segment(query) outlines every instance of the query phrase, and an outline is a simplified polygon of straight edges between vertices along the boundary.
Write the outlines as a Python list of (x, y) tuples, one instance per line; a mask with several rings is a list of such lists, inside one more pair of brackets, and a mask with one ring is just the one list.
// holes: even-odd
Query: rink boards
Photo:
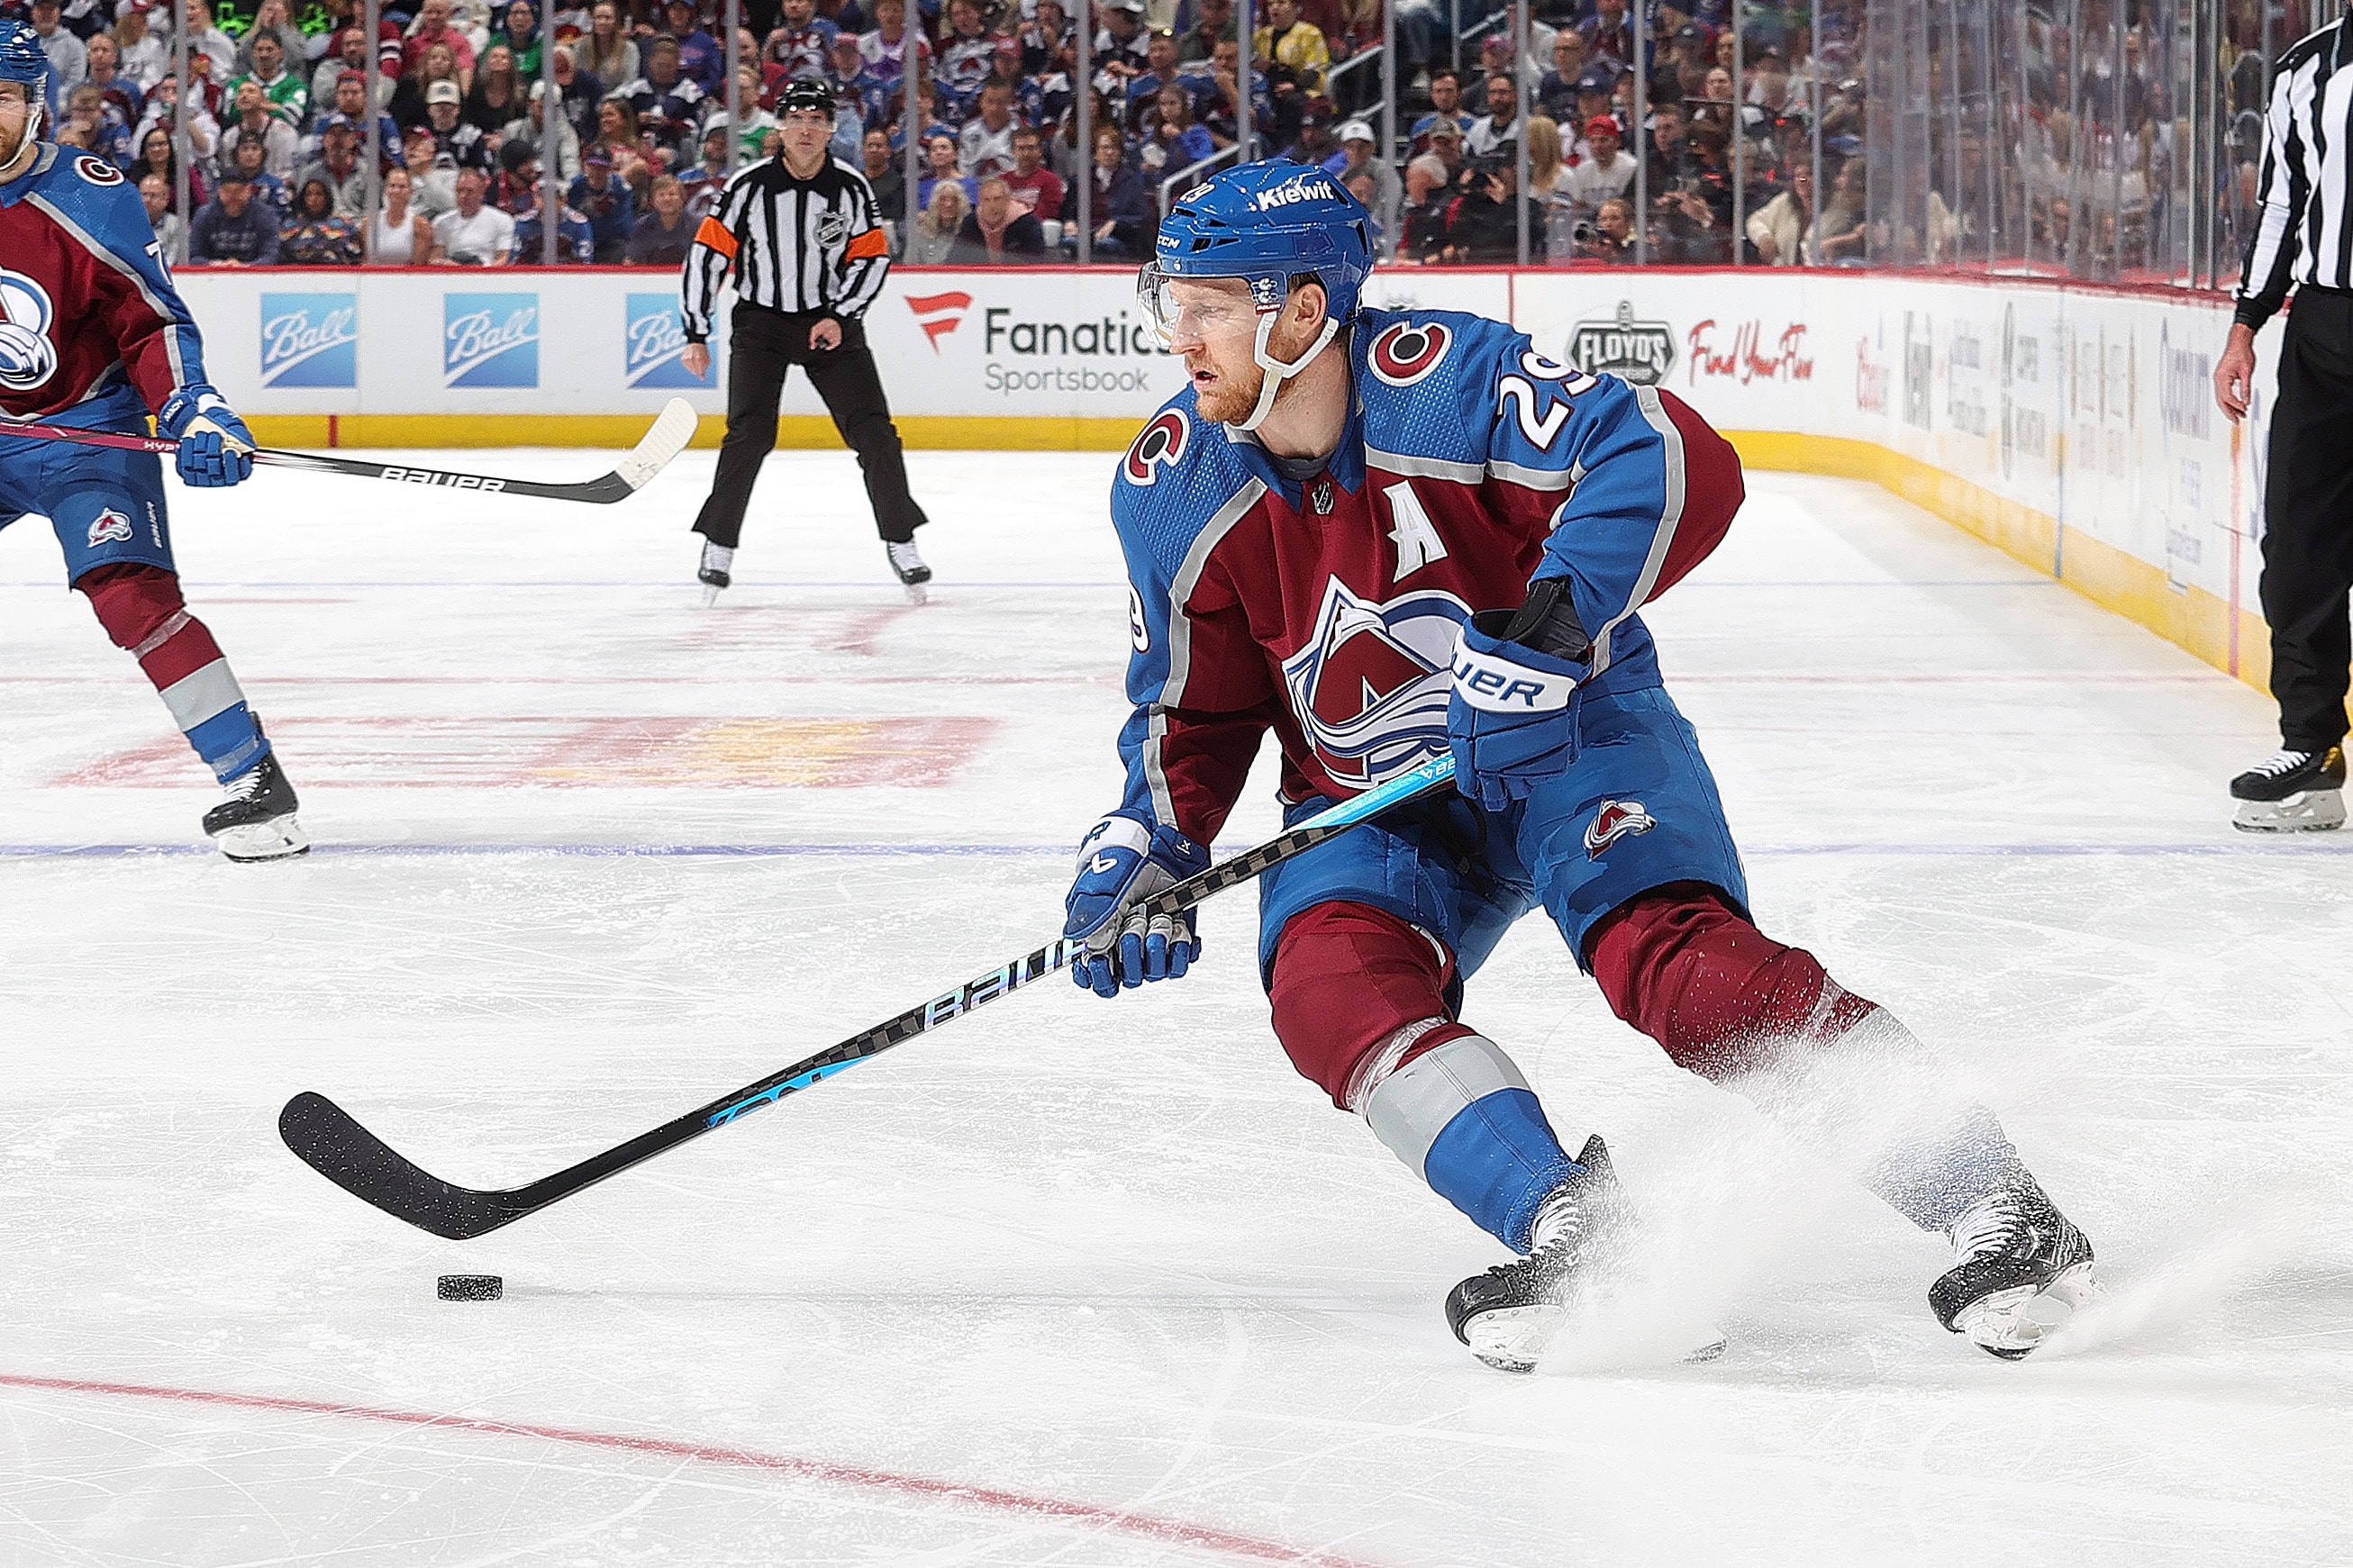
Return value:
[[(2210, 379), (2231, 319), (2225, 299), (2036, 279), (1752, 268), (1671, 272), (1398, 270), (1377, 277), (1368, 297), (1389, 307), (1463, 310), (1513, 321), (1562, 363), (1668, 386), (1736, 438), (1751, 465), (1871, 478), (2259, 687), (2268, 679), (2264, 629), (2253, 606), (2263, 456), (2278, 333), (2266, 334), (2252, 419), (2234, 428), (2214, 408)], [(662, 275), (616, 269), (484, 273), (418, 268), (372, 273), (187, 272), (180, 281), (206, 331), (209, 373), (269, 443), (307, 446), (625, 445), (670, 396), (685, 395), (706, 418), (700, 442), (715, 444), (724, 409), (724, 356), (707, 383), (686, 374), (675, 289)], [(1183, 379), (1147, 330), (1124, 270), (898, 271), (865, 321), (909, 444), (951, 448), (1116, 449)], [(828, 447), (838, 439), (804, 378), (794, 378), (784, 401), (783, 441)]]

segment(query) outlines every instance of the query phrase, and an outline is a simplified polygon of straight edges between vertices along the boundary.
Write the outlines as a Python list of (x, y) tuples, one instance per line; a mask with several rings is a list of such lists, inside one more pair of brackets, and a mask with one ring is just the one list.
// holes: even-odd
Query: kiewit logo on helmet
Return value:
[(1643, 803), (1637, 800), (1604, 800), (1583, 838), (1590, 859), (1598, 859), (1609, 845), (1625, 837), (1645, 833), (1657, 826), (1656, 819), (1646, 811)]
[(1298, 179), (1259, 195), (1253, 202), (1258, 210), (1266, 211), (1312, 199), (1337, 199), (1337, 189), (1325, 177)]
[(131, 519), (120, 511), (110, 509), (101, 511), (90, 523), (87, 537), (88, 547), (95, 548), (107, 542), (129, 542), (133, 538), (134, 529)]

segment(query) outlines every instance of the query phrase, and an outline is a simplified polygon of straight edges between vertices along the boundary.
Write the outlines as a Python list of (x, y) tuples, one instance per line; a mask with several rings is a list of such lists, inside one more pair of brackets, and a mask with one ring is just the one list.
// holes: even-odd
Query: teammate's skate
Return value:
[(2231, 794), (2239, 804), (2232, 824), (2242, 830), (2258, 832), (2315, 831), (2339, 828), (2347, 819), (2342, 792), (2348, 773), (2342, 746), (2332, 746), (2318, 752), (2282, 750), (2232, 780)]
[(244, 864), (306, 855), (311, 846), (295, 817), (299, 799), (272, 752), (226, 786), (227, 799), (206, 813), (203, 820), (204, 831), (216, 841), (227, 858)]
[(1941, 1323), (1998, 1357), (2013, 1360), (2024, 1357), (2099, 1291), (2092, 1273), (2094, 1254), (2089, 1240), (2057, 1210), (2034, 1180), (2021, 1167), (1962, 1213), (1951, 1230), (1956, 1264), (1930, 1288), (1929, 1303)]
[(923, 560), (913, 541), (902, 542), (886, 541), (886, 553), (892, 570), (902, 584), (911, 603), (919, 605), (927, 603), (927, 591), (924, 585), (932, 579), (932, 570)]
[(703, 588), (703, 605), (708, 607), (715, 604), (720, 592), (732, 584), (732, 564), (734, 550), (705, 540), (702, 547), (697, 576)]
[[(1632, 1226), (1631, 1215), (1601, 1137), (1591, 1135), (1576, 1159), (1586, 1170), (1566, 1181), (1546, 1199), (1536, 1218), (1530, 1255), (1461, 1281), (1446, 1299), (1446, 1315), (1455, 1336), (1488, 1365), (1509, 1373), (1528, 1373), (1614, 1259), (1623, 1256)], [(1711, 1333), (1683, 1358), (1687, 1361), (1711, 1360), (1725, 1349), (1723, 1339)]]

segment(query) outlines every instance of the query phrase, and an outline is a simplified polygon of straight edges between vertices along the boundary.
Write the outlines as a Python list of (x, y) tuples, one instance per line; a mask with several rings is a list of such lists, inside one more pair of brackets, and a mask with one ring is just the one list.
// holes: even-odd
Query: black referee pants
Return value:
[(2348, 664), (2353, 664), (2353, 627), (2348, 627), (2348, 591), (2353, 591), (2353, 293), (2299, 288), (2285, 329), (2270, 428), (2260, 601), (2272, 632), (2272, 689), (2280, 707), (2283, 746), (2296, 751), (2323, 751), (2348, 733)]
[(841, 342), (830, 352), (812, 347), (808, 333), (823, 314), (785, 312), (738, 301), (731, 318), (728, 420), (712, 488), (692, 528), (716, 544), (732, 549), (738, 544), (745, 510), (762, 463), (776, 445), (780, 395), (790, 366), (802, 364), (844, 439), (857, 453), (880, 535), (885, 541), (906, 542), (927, 519), (909, 493), (902, 446), (860, 321), (841, 321)]

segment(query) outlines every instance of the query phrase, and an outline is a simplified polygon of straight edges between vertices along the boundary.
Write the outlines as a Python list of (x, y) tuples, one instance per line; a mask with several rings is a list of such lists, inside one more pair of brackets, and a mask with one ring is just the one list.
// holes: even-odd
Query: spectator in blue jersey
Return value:
[(944, 133), (934, 137), (923, 146), (927, 160), (926, 171), (919, 181), (917, 197), (919, 209), (930, 210), (934, 190), (942, 183), (952, 183), (959, 186), (968, 206), (976, 195), (976, 183), (965, 175), (960, 164), (957, 141), (953, 136)]
[[(842, 133), (839, 110), (849, 110), (857, 121), (852, 138), (853, 146), (861, 142), (868, 128), (881, 129), (888, 123), (892, 95), (890, 86), (867, 68), (856, 36), (844, 31), (837, 35), (831, 46), (828, 78), (838, 102), (837, 142)], [(850, 157), (844, 160), (855, 164), (858, 159)]]
[[(663, 26), (656, 39), (669, 37), (677, 52), (678, 69), (707, 93), (717, 90), (724, 76), (724, 49), (699, 26), (693, 0), (668, 0), (662, 9)], [(652, 76), (650, 57), (647, 58), (649, 78)]]
[(228, 163), (243, 175), (250, 187), (254, 202), (269, 208), (273, 222), (281, 220), (290, 206), (291, 194), (286, 182), (264, 167), (262, 152), (259, 143), (248, 141), (237, 143), (229, 155)]
[[(543, 248), (539, 160), (526, 157), (518, 174), (522, 183), (515, 197), (511, 258), (514, 263), (538, 265), (543, 259)], [(586, 217), (566, 203), (561, 206), (557, 222), (557, 261), (561, 264), (587, 264), (596, 259), (596, 242)]]
[(595, 260), (601, 264), (617, 264), (624, 260), (637, 224), (633, 193), (627, 184), (614, 177), (610, 158), (599, 150), (586, 154), (582, 174), (569, 186), (568, 205), (586, 219), (591, 233)]
[(195, 214), (189, 238), (189, 259), (192, 264), (235, 267), (275, 265), (279, 257), (280, 224), (277, 211), (267, 203), (254, 201), (251, 182), (242, 170), (234, 166), (221, 174), (215, 197)]
[(1172, 31), (1163, 28), (1150, 34), (1146, 47), (1146, 69), (1125, 81), (1124, 89), (1128, 125), (1133, 129), (1140, 127), (1145, 116), (1155, 108), (1163, 87), (1181, 86), (1193, 100), (1197, 116), (1199, 109), (1200, 82), (1195, 78), (1185, 75), (1179, 68), (1177, 38)]
[[(646, 48), (647, 75), (623, 90), (642, 131), (650, 132), (661, 146), (674, 153), (685, 145), (702, 116), (708, 95), (701, 85), (682, 74), (681, 44), (673, 36), (658, 35)], [(673, 0), (673, 9), (684, 5), (686, 0)]]
[(1140, 149), (1140, 162), (1157, 177), (1165, 178), (1214, 155), (1218, 146), (1206, 129), (1193, 122), (1192, 95), (1181, 85), (1170, 84), (1160, 89), (1152, 115), (1152, 122)]

